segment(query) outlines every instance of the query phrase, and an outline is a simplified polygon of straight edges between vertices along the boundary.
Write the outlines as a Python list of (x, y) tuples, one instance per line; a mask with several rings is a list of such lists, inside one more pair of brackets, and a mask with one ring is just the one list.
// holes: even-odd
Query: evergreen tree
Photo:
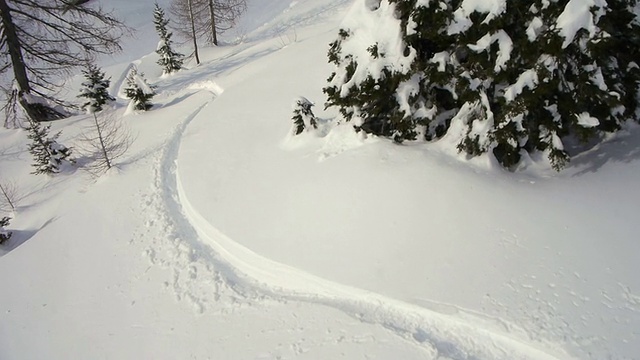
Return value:
[(171, 48), (172, 42), (171, 38), (173, 34), (167, 30), (167, 27), (169, 20), (165, 18), (165, 11), (155, 2), (154, 15), (154, 22), (155, 28), (160, 38), (156, 52), (160, 57), (157, 63), (163, 68), (163, 74), (169, 74), (177, 71), (182, 68), (183, 61), (182, 59), (183, 55), (176, 52)]
[(82, 83), (81, 93), (77, 96), (88, 99), (82, 106), (82, 109), (86, 110), (89, 114), (103, 110), (103, 105), (116, 100), (108, 92), (110, 84), (110, 79), (105, 79), (105, 74), (98, 67), (93, 64), (89, 64), (86, 69), (82, 71), (85, 77), (85, 82)]
[[(595, 1), (593, 6), (579, 0), (548, 1), (544, 0), (497, 2), (498, 6), (486, 6), (481, 2), (406, 0), (365, 1), (353, 10), (378, 18), (367, 28), (360, 22), (341, 30), (338, 39), (330, 45), (329, 62), (337, 66), (324, 90), (328, 97), (327, 106), (337, 106), (346, 120), (354, 120), (356, 129), (391, 138), (398, 142), (419, 139), (431, 140), (445, 136), (455, 142), (458, 150), (472, 156), (491, 153), (508, 169), (518, 164), (524, 154), (543, 151), (555, 169), (561, 169), (571, 157), (564, 146), (575, 139), (585, 141), (602, 137), (604, 133), (618, 130), (624, 122), (638, 118), (638, 90), (640, 82), (640, 68), (636, 62), (640, 51), (640, 26), (634, 10), (637, 0)], [(377, 41), (358, 51), (358, 44), (371, 34), (378, 34)], [(375, 30), (383, 20), (385, 24), (385, 32)]]
[(5, 227), (9, 225), (11, 220), (10, 218), (5, 216), (6, 217), (0, 218), (0, 244), (4, 243), (5, 241), (9, 240), (12, 235), (12, 232), (6, 230)]
[(311, 101), (304, 97), (300, 97), (295, 101), (293, 115), (292, 119), (294, 124), (294, 129), (295, 135), (301, 134), (306, 128), (311, 127), (315, 129), (318, 129), (317, 119), (311, 108), (315, 105)]
[(149, 85), (144, 78), (144, 73), (138, 73), (137, 68), (132, 68), (127, 77), (126, 82), (127, 86), (124, 90), (127, 98), (131, 99), (134, 109), (145, 111), (152, 107), (150, 100), (155, 96), (155, 92), (153, 86)]
[(29, 133), (27, 136), (31, 141), (28, 147), (29, 152), (33, 155), (34, 159), (32, 166), (36, 168), (32, 173), (35, 174), (50, 174), (59, 173), (62, 162), (67, 162), (72, 163), (73, 161), (70, 157), (71, 153), (70, 149), (61, 144), (56, 141), (62, 132), (57, 132), (54, 136), (49, 137), (50, 125), (44, 126), (37, 122), (31, 121), (30, 125), (27, 129)]

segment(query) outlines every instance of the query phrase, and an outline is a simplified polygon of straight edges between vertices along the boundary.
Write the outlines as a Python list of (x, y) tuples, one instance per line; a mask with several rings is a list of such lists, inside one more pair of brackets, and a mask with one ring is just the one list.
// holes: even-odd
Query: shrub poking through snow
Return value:
[(132, 105), (135, 110), (140, 110), (145, 111), (153, 107), (150, 101), (155, 95), (154, 88), (145, 81), (143, 73), (138, 73), (137, 68), (132, 68), (129, 73), (126, 80), (126, 88), (124, 89), (126, 97), (132, 101)]
[(129, 130), (113, 112), (103, 112), (99, 114), (93, 113), (94, 122), (80, 136), (80, 143), (78, 147), (81, 153), (91, 160), (84, 165), (83, 169), (87, 171), (94, 176), (97, 177), (106, 172), (114, 166), (116, 161), (126, 153), (133, 141)]
[(182, 68), (183, 60), (182, 61), (183, 55), (176, 52), (172, 49), (172, 42), (171, 38), (173, 35), (167, 28), (169, 21), (165, 16), (164, 10), (156, 3), (154, 10), (154, 22), (155, 28), (160, 38), (156, 51), (160, 58), (157, 62), (163, 69), (163, 74), (169, 74), (177, 71)]
[(12, 232), (6, 230), (5, 227), (9, 225), (10, 223), (10, 218), (5, 216), (6, 217), (1, 218), (0, 221), (0, 244), (4, 243), (5, 241), (9, 240), (12, 235)]
[(18, 188), (15, 182), (6, 181), (0, 178), (0, 210), (6, 210), (15, 211), (19, 195)]
[[(563, 145), (573, 139), (585, 141), (601, 138), (604, 133), (618, 131), (625, 122), (638, 118), (640, 68), (636, 62), (640, 57), (640, 22), (633, 11), (636, 0), (586, 0), (546, 1), (360, 0), (352, 9), (336, 41), (330, 44), (328, 58), (336, 67), (324, 92), (328, 95), (327, 106), (337, 106), (345, 120), (352, 121), (357, 130), (391, 138), (397, 142), (423, 139), (428, 141), (447, 136), (460, 151), (472, 157), (491, 152), (504, 167), (511, 168), (518, 164), (525, 153), (544, 152), (556, 171), (565, 166), (571, 157)], [(361, 21), (362, 16), (373, 21)]]
[(82, 71), (85, 77), (85, 81), (82, 84), (81, 94), (77, 96), (88, 99), (82, 106), (82, 108), (89, 113), (97, 112), (103, 110), (103, 106), (110, 102), (116, 100), (108, 92), (110, 84), (110, 79), (105, 79), (105, 74), (98, 67), (93, 64), (89, 64), (86, 69)]
[(31, 141), (28, 148), (34, 159), (32, 166), (36, 168), (32, 173), (35, 174), (54, 174), (59, 172), (62, 164), (66, 162), (73, 163), (71, 157), (71, 149), (57, 142), (57, 140), (61, 133), (61, 131), (50, 137), (49, 133), (51, 125), (43, 126), (37, 122), (31, 121), (27, 129), (29, 133), (27, 136)]
[(300, 97), (295, 101), (294, 106), (293, 115), (292, 119), (294, 124), (294, 129), (295, 135), (299, 135), (311, 126), (314, 130), (318, 128), (317, 119), (312, 110), (314, 103), (304, 97)]

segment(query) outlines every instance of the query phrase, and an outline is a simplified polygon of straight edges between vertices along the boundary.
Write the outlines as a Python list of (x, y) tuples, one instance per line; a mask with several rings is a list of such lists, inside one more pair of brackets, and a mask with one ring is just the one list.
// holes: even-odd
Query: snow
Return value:
[[(594, 36), (598, 30), (596, 25), (598, 18), (604, 12), (603, 8), (607, 5), (606, 0), (570, 0), (565, 7), (564, 11), (560, 14), (555, 25), (559, 30), (561, 35), (565, 38), (562, 47), (565, 48), (572, 43), (575, 36), (579, 30), (584, 29), (589, 32), (590, 37)], [(595, 7), (598, 17), (594, 18), (594, 14), (590, 10)]]
[[(414, 48), (408, 55), (404, 54), (406, 47), (402, 40), (401, 25), (400, 20), (395, 17), (395, 5), (383, 0), (378, 8), (371, 17), (371, 10), (365, 1), (356, 1), (345, 16), (340, 28), (347, 30), (349, 34), (348, 41), (342, 42), (342, 52), (354, 54), (353, 59), (358, 64), (352, 77), (341, 87), (341, 96), (346, 96), (354, 83), (360, 83), (369, 76), (375, 79), (380, 79), (383, 75), (383, 69), (396, 69), (400, 71), (408, 71), (416, 53)], [(380, 55), (376, 59), (366, 50), (375, 45)], [(334, 81), (339, 82), (347, 76), (346, 72), (342, 71), (336, 74)]]
[(471, 21), (468, 16), (475, 12), (484, 14), (488, 14), (483, 21), (483, 23), (488, 23), (496, 17), (506, 11), (507, 5), (507, 0), (463, 0), (458, 9), (454, 13), (454, 19), (448, 30), (448, 34), (457, 34), (463, 32), (471, 26)]
[(451, 54), (445, 51), (434, 54), (432, 57), (429, 61), (438, 64), (438, 71), (443, 72), (446, 70), (446, 65), (450, 60)]
[(513, 48), (513, 42), (507, 33), (503, 30), (500, 30), (493, 34), (487, 34), (478, 40), (476, 44), (469, 45), (470, 49), (476, 52), (480, 52), (488, 50), (493, 43), (497, 41), (499, 48), (494, 71), (499, 72), (507, 67), (507, 63), (511, 57), (511, 52)]
[[(324, 130), (291, 138), (291, 103), (302, 96), (320, 105), (324, 100), (322, 89), (333, 67), (326, 63), (326, 48), (345, 24), (368, 25), (372, 31), (385, 31), (359, 17), (374, 1), (306, 0), (250, 0), (246, 17), (240, 21), (244, 37), (230, 31), (220, 47), (202, 49), (202, 64), (163, 78), (153, 50), (156, 36), (151, 22), (153, 3), (117, 1), (118, 11), (141, 30), (124, 49), (104, 70), (113, 80), (110, 92), (117, 93), (130, 68), (137, 67), (157, 89), (152, 110), (125, 116), (127, 102), (121, 98), (113, 105), (136, 140), (114, 170), (96, 179), (78, 169), (51, 177), (29, 175), (31, 158), (25, 147), (26, 131), (0, 129), (0, 179), (16, 179), (22, 194), (8, 228), (13, 236), (0, 250), (0, 359), (152, 358), (157, 359), (470, 359), (634, 359), (640, 351), (640, 254), (637, 243), (640, 193), (636, 191), (640, 168), (640, 128), (632, 127), (573, 159), (566, 170), (558, 174), (533, 158), (517, 172), (507, 172), (483, 157), (471, 160), (452, 152), (446, 141), (395, 145), (386, 140), (356, 132), (333, 111), (314, 109)], [(62, 131), (60, 143), (72, 146), (92, 117), (85, 114), (52, 123), (52, 132)], [(373, 75), (386, 62), (400, 59), (395, 29), (380, 46), (390, 59), (358, 70)], [(464, 1), (464, 8), (489, 14), (500, 10), (500, 1)], [(538, 82), (532, 72), (504, 91), (516, 94)], [(279, 34), (294, 31), (298, 39), (283, 47)], [(484, 114), (489, 121), (475, 120), (472, 129), (491, 125), (491, 114)], [(380, 17), (379, 23), (399, 30), (399, 23)], [(582, 126), (594, 125), (587, 113), (578, 115)], [(405, 97), (415, 91), (415, 81), (406, 81)], [(376, 12), (391, 12), (393, 8), (383, 0)], [(370, 33), (352, 34), (368, 46)]]
[(516, 99), (524, 90), (526, 87), (530, 90), (534, 90), (538, 84), (539, 81), (536, 69), (529, 69), (521, 74), (515, 84), (511, 85), (505, 89), (504, 97), (507, 102), (510, 102)]
[(528, 27), (526, 31), (529, 41), (534, 42), (537, 38), (541, 31), (544, 25), (540, 17), (534, 17)]
[(592, 117), (589, 113), (585, 112), (582, 113), (577, 115), (578, 123), (581, 126), (588, 128), (594, 127), (599, 125), (600, 123), (598, 119), (594, 117)]

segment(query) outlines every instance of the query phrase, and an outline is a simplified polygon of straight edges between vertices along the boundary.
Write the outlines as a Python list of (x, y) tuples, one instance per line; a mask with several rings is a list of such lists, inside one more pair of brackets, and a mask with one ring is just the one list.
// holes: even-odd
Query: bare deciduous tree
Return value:
[[(218, 35), (223, 32), (233, 27), (239, 17), (246, 9), (246, 0), (173, 0), (171, 8), (171, 13), (175, 18), (176, 32), (183, 37), (193, 41), (197, 56), (197, 38), (204, 38), (209, 44), (218, 45)], [(188, 29), (178, 25), (190, 24)]]
[[(202, 19), (202, 8), (197, 8), (194, 4), (195, 0), (174, 0), (170, 9), (171, 13), (176, 19), (174, 28), (177, 33), (184, 38), (192, 41), (194, 49), (193, 54), (195, 58), (196, 64), (200, 63), (198, 52), (198, 44), (197, 19)], [(189, 24), (188, 29), (180, 26), (182, 24)]]
[(17, 92), (10, 88), (5, 88), (3, 87), (1, 91), (4, 95), (4, 99), (5, 103), (2, 109), (4, 112), (5, 117), (4, 124), (4, 128), (12, 128), (16, 129), (21, 127), (21, 123), (18, 118), (17, 113), (18, 113), (17, 104)]
[[(87, 59), (96, 54), (107, 54), (120, 50), (119, 39), (129, 29), (111, 14), (98, 7), (94, 1), (80, 0), (0, 0), (0, 53), (5, 56), (5, 61), (0, 63), (0, 73), (4, 72), (2, 88), (9, 89), (5, 110), (15, 109), (15, 102), (19, 103), (27, 116), (33, 121), (47, 121), (65, 117), (69, 114), (63, 109), (54, 105), (68, 105), (55, 97), (56, 89), (60, 89), (60, 80), (76, 67), (85, 65)], [(16, 115), (14, 111), (8, 114)]]
[(246, 10), (246, 0), (200, 0), (206, 2), (209, 10), (209, 20), (206, 28), (208, 32), (207, 40), (214, 45), (218, 45), (217, 35), (231, 28), (235, 25), (237, 20)]
[(4, 179), (0, 179), (0, 210), (5, 211), (15, 211), (20, 196), (19, 192), (19, 188), (15, 182)]
[(110, 169), (115, 165), (114, 161), (123, 156), (128, 150), (132, 142), (132, 138), (129, 129), (123, 125), (120, 119), (118, 119), (114, 113), (103, 112), (99, 113), (92, 113), (94, 122), (80, 137), (80, 144), (77, 149), (90, 160), (82, 167), (94, 176), (99, 176)]

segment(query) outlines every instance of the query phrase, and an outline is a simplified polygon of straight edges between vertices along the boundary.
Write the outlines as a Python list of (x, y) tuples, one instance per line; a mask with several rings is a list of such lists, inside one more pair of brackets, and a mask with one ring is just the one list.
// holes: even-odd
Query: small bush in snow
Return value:
[(163, 69), (163, 74), (169, 74), (177, 71), (182, 68), (183, 60), (182, 61), (183, 55), (178, 53), (173, 50), (171, 45), (172, 43), (171, 38), (173, 34), (168, 31), (167, 27), (169, 20), (165, 18), (165, 12), (156, 2), (154, 10), (154, 22), (155, 28), (160, 38), (156, 51), (160, 58), (157, 62)]
[[(636, 0), (596, 1), (499, 1), (490, 6), (484, 1), (361, 0), (352, 9), (337, 40), (330, 45), (329, 62), (337, 66), (324, 90), (328, 97), (327, 106), (336, 106), (347, 121), (353, 120), (357, 130), (393, 138), (397, 142), (421, 139), (428, 141), (446, 136), (458, 149), (472, 157), (491, 152), (503, 166), (510, 168), (518, 164), (525, 153), (544, 152), (554, 168), (561, 169), (571, 157), (564, 147), (566, 141), (600, 139), (604, 133), (617, 131), (624, 122), (638, 118), (640, 40), (640, 22), (634, 10)], [(373, 21), (361, 21), (362, 16)]]
[(59, 132), (50, 137), (49, 134), (51, 124), (43, 127), (40, 123), (31, 121), (27, 129), (29, 133), (27, 136), (31, 141), (28, 148), (34, 159), (32, 166), (36, 168), (32, 173), (35, 174), (50, 174), (59, 173), (61, 164), (66, 163), (73, 163), (71, 157), (71, 150), (56, 141), (62, 132)]
[(12, 235), (12, 232), (6, 230), (5, 227), (9, 225), (10, 221), (10, 217), (4, 217), (0, 219), (0, 244), (4, 243), (5, 241), (9, 240)]
[(88, 100), (82, 105), (82, 109), (86, 110), (89, 114), (103, 110), (103, 106), (110, 102), (116, 100), (108, 92), (110, 84), (110, 79), (105, 79), (105, 74), (98, 67), (93, 64), (89, 64), (86, 69), (82, 71), (85, 77), (85, 80), (82, 84), (81, 93), (77, 96)]
[(126, 82), (126, 88), (124, 89), (126, 97), (130, 99), (135, 110), (139, 110), (146, 111), (152, 107), (150, 100), (155, 96), (155, 92), (152, 86), (148, 84), (144, 78), (144, 73), (138, 73), (137, 68), (132, 68), (127, 77)]
[(313, 103), (304, 97), (300, 97), (295, 101), (294, 106), (293, 115), (292, 119), (294, 124), (294, 131), (296, 136), (300, 134), (310, 127), (317, 129), (318, 127), (317, 123), (317, 119), (313, 112), (311, 108), (315, 105)]

